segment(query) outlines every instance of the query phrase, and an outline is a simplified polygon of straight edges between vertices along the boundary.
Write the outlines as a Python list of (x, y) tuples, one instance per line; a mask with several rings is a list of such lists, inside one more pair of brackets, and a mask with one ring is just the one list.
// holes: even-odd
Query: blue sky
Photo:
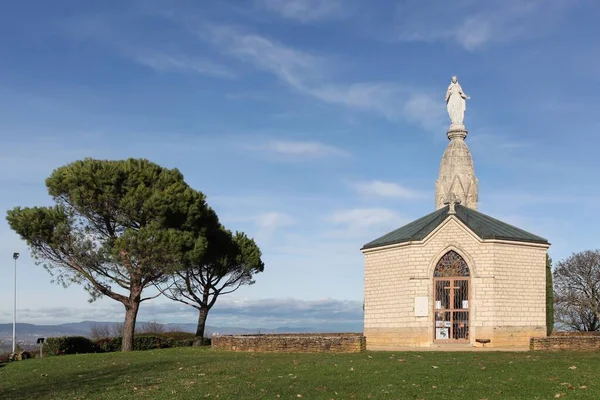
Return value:
[[(435, 183), (449, 124), (443, 99), (451, 76), (455, 74), (470, 97), (465, 122), (479, 182), (480, 211), (550, 239), (550, 255), (557, 261), (577, 251), (598, 248), (600, 190), (598, 186), (600, 131), (600, 53), (596, 38), (600, 36), (600, 5), (593, 1), (547, 0), (444, 1), (266, 0), (204, 2), (192, 1), (24, 1), (7, 3), (0, 17), (0, 208), (51, 204), (43, 182), (54, 168), (84, 157), (110, 158), (143, 157), (168, 167), (178, 167), (192, 186), (204, 192), (227, 228), (242, 230), (255, 238), (263, 251), (266, 267), (255, 284), (219, 300), (208, 324), (256, 326), (306, 325), (330, 322), (360, 322), (363, 293), (363, 256), (359, 249), (366, 242), (434, 210)], [(65, 289), (50, 282), (51, 277), (30, 259), (27, 249), (2, 218), (0, 251), (3, 256), (0, 323), (12, 319), (12, 253), (19, 250), (19, 321), (35, 323), (69, 322), (84, 319), (121, 320), (123, 306), (107, 299), (88, 305), (86, 292), (76, 286)], [(140, 318), (174, 322), (195, 321), (195, 311), (160, 300), (142, 306)], [(269, 313), (275, 307), (289, 312)]]

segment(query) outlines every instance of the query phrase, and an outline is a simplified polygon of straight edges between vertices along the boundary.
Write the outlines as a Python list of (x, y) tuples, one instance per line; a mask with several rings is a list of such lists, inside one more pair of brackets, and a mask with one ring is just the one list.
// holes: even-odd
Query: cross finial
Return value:
[(452, 193), (449, 199), (449, 200), (444, 202), (444, 205), (449, 205), (449, 209), (448, 214), (456, 214), (455, 207), (456, 205), (461, 203), (461, 201), (459, 197), (454, 193)]

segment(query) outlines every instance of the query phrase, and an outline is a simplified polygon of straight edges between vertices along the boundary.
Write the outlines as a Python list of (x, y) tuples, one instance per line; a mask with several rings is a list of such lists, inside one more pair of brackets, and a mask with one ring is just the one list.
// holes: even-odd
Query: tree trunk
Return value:
[(204, 336), (206, 324), (206, 321), (209, 309), (206, 307), (202, 306), (199, 311), (198, 323), (196, 332), (196, 336), (194, 342), (194, 346), (199, 346), (204, 344)]
[(140, 303), (139, 300), (131, 300), (125, 307), (126, 312), (122, 335), (122, 351), (124, 352), (133, 351), (133, 346), (134, 336), (136, 321)]

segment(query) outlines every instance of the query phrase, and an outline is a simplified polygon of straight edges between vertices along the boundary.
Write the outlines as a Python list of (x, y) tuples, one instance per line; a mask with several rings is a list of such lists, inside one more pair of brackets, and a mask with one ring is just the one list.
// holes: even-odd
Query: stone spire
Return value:
[(449, 115), (452, 123), (447, 134), (450, 141), (442, 157), (438, 178), (436, 182), (436, 209), (442, 208), (449, 204), (459, 203), (476, 211), (478, 202), (478, 181), (475, 175), (473, 162), (470, 151), (464, 140), (468, 134), (463, 122), (464, 112), (466, 108), (465, 100), (470, 98), (463, 93), (456, 77), (453, 77), (446, 96), (446, 101)]

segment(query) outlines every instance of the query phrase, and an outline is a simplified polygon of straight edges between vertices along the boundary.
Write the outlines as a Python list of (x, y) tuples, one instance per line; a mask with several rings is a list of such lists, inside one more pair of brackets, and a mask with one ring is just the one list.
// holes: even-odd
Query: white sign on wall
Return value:
[(425, 297), (415, 297), (415, 316), (420, 317), (427, 317), (428, 315), (429, 308), (428, 301), (428, 297), (424, 296)]

